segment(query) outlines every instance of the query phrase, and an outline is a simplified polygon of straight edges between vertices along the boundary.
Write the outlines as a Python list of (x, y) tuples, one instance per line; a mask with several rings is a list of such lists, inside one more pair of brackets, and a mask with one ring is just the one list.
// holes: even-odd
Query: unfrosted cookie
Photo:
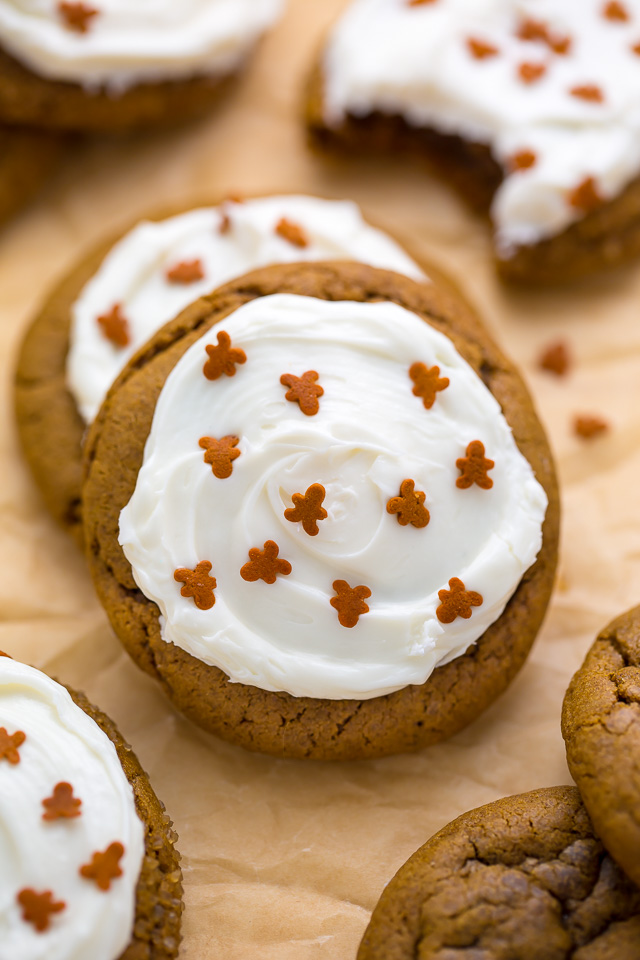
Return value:
[(140, 222), (114, 243), (105, 244), (70, 272), (48, 299), (27, 332), (19, 357), (16, 387), (16, 408), (21, 440), (29, 465), (51, 514), (81, 542), (82, 536), (80, 509), (82, 441), (87, 427), (93, 420), (111, 384), (129, 360), (157, 330), (199, 296), (248, 271), (271, 263), (345, 258), (401, 272), (417, 280), (425, 280), (423, 271), (393, 239), (365, 222), (358, 207), (350, 201), (331, 201), (309, 196), (268, 196), (245, 200), (229, 200), (212, 207), (189, 210), (161, 220)]
[(150, 4), (132, 4), (123, 0), (96, 0), (90, 3), (49, 0), (21, 0), (0, 5), (0, 120), (37, 127), (72, 130), (115, 131), (180, 122), (207, 109), (226, 88), (228, 80), (238, 73), (259, 37), (280, 16), (282, 0), (179, 0), (155, 0)]
[(410, 151), (427, 158), (476, 207), (491, 214), (498, 267), (505, 277), (526, 281), (559, 282), (623, 262), (640, 252), (640, 2), (631, 0), (613, 4), (598, 0), (473, 0), (354, 0), (332, 31), (311, 82), (307, 110), (309, 126), (317, 142), (353, 150)]
[(181, 872), (170, 821), (133, 752), (110, 720), (81, 695), (64, 687), (41, 672), (1, 654), (0, 659), (0, 834), (3, 838), (0, 866), (0, 920), (2, 956), (15, 960), (85, 960), (173, 960), (178, 954), (182, 905)]
[(607, 854), (592, 827), (576, 788), (555, 786), (504, 799), (466, 813), (444, 828), (410, 858), (388, 885), (374, 911), (358, 953), (358, 960), (604, 960), (635, 960), (640, 954), (640, 893)]
[(572, 681), (565, 697), (562, 722), (569, 766), (595, 827), (610, 853), (636, 883), (640, 885), (640, 608), (634, 608), (616, 619), (601, 632)]
[(284, 756), (342, 759), (411, 750), (446, 738), (472, 720), (505, 688), (525, 659), (548, 603), (556, 560), (558, 506), (553, 467), (547, 443), (521, 379), (468, 309), (436, 287), (359, 264), (322, 263), (274, 266), (248, 275), (197, 301), (152, 338), (117, 379), (88, 435), (83, 493), (86, 551), (97, 590), (119, 638), (140, 666), (158, 678), (176, 705), (198, 724), (245, 747)]

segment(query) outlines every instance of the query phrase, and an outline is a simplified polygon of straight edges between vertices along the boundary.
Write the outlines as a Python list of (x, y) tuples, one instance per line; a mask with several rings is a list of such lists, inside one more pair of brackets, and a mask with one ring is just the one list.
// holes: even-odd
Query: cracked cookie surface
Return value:
[(640, 607), (636, 607), (616, 619), (601, 632), (570, 684), (564, 701), (562, 723), (569, 767), (578, 785), (592, 820), (609, 851), (636, 883), (640, 885)]
[[(157, 678), (178, 708), (200, 726), (246, 748), (283, 756), (318, 759), (347, 759), (378, 756), (414, 750), (449, 737), (472, 721), (504, 690), (524, 662), (542, 620), (552, 586), (557, 550), (558, 502), (554, 470), (547, 442), (520, 377), (466, 306), (436, 287), (419, 285), (399, 275), (356, 264), (340, 263), (282, 265), (260, 270), (232, 282), (198, 301), (160, 331), (133, 359), (113, 386), (89, 435), (85, 451), (84, 519), (87, 556), (97, 590), (116, 632), (138, 665)], [(467, 653), (435, 671), (426, 683), (368, 700), (333, 700), (291, 696), (229, 681), (223, 673), (161, 638), (158, 607), (139, 592), (118, 541), (119, 514), (133, 493), (156, 403), (167, 376), (192, 343), (244, 303), (274, 293), (291, 293), (329, 300), (392, 301), (402, 305), (448, 336), (500, 403), (522, 453), (529, 460), (549, 499), (541, 552), (499, 618)]]
[(575, 787), (555, 787), (507, 798), (466, 813), (440, 831), (408, 860), (384, 891), (361, 943), (357, 960), (574, 960), (634, 960), (640, 953), (640, 893), (617, 866), (596, 836)]

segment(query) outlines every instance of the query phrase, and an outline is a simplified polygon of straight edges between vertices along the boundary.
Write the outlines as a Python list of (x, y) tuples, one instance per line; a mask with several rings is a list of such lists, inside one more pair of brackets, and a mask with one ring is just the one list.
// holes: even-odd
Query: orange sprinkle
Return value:
[(81, 2), (58, 2), (58, 12), (64, 21), (66, 27), (70, 30), (83, 34), (87, 33), (92, 21), (100, 12), (98, 9), (90, 7)]
[(51, 916), (62, 911), (67, 907), (63, 901), (54, 901), (52, 891), (38, 893), (32, 889), (26, 888), (19, 892), (16, 899), (22, 909), (22, 919), (34, 926), (37, 932), (42, 933), (49, 929), (51, 922)]
[(295, 507), (284, 510), (284, 518), (291, 522), (301, 522), (304, 530), (309, 536), (316, 536), (319, 532), (318, 523), (328, 517), (327, 511), (322, 506), (326, 493), (324, 486), (318, 483), (314, 483), (307, 488), (305, 494), (295, 493), (291, 496)]
[(25, 742), (26, 736), (24, 732), (18, 731), (11, 735), (9, 735), (5, 727), (0, 727), (0, 761), (4, 759), (13, 765), (17, 765), (20, 761), (19, 747)]
[(467, 46), (473, 57), (479, 60), (490, 58), (499, 54), (499, 49), (496, 47), (486, 42), (473, 38), (467, 38)]
[(610, 424), (601, 417), (593, 415), (577, 415), (574, 419), (573, 426), (574, 432), (580, 439), (591, 440), (602, 435), (610, 430)]
[(231, 347), (231, 338), (226, 331), (219, 331), (217, 335), (217, 346), (207, 345), (205, 349), (209, 357), (203, 368), (203, 373), (207, 379), (214, 381), (224, 374), (230, 378), (236, 374), (236, 365), (244, 364), (247, 358), (243, 350)]
[(493, 488), (493, 480), (488, 477), (488, 471), (493, 469), (495, 465), (494, 461), (485, 458), (485, 448), (482, 442), (478, 440), (474, 440), (466, 448), (466, 457), (457, 459), (456, 466), (462, 472), (456, 481), (456, 486), (460, 489), (468, 489), (475, 484), (485, 491)]
[(444, 589), (439, 591), (438, 595), (441, 603), (436, 610), (436, 615), (439, 621), (446, 624), (452, 623), (457, 618), (469, 619), (472, 614), (472, 607), (477, 607), (483, 604), (483, 595), (473, 591), (467, 591), (463, 582), (458, 578), (451, 578), (449, 582), (449, 590)]
[(294, 223), (286, 218), (282, 218), (276, 226), (275, 230), (276, 234), (298, 248), (306, 248), (309, 244), (308, 236), (304, 229), (299, 225)]
[(543, 77), (547, 69), (546, 65), (538, 63), (526, 63), (519, 64), (518, 73), (522, 81), (527, 84), (535, 83)]
[(319, 377), (317, 371), (306, 371), (300, 378), (290, 374), (283, 374), (280, 379), (280, 383), (290, 388), (285, 395), (286, 400), (292, 402), (298, 402), (302, 413), (308, 416), (316, 415), (319, 410), (319, 398), (324, 395), (324, 389), (316, 383)]
[(566, 375), (570, 368), (571, 364), (571, 359), (568, 346), (565, 341), (558, 341), (548, 346), (542, 353), (539, 358), (538, 363), (539, 368), (552, 373), (560, 377)]
[(603, 9), (603, 16), (612, 21), (626, 22), (630, 20), (630, 16), (624, 5), (616, 0), (611, 0), (611, 2), (606, 3)]
[(203, 279), (205, 275), (201, 260), (196, 259), (191, 261), (183, 261), (177, 264), (173, 267), (167, 270), (166, 277), (170, 283), (187, 285)]
[(593, 177), (587, 177), (569, 194), (568, 199), (570, 205), (585, 213), (591, 212), (599, 208), (604, 202), (598, 191), (596, 182)]
[(414, 381), (414, 386), (412, 391), (414, 395), (422, 398), (424, 407), (429, 410), (435, 402), (437, 393), (443, 391), (448, 388), (450, 382), (448, 378), (440, 378), (440, 368), (436, 366), (429, 368), (423, 363), (417, 362), (412, 364), (409, 370), (409, 378)]
[(103, 852), (97, 852), (93, 854), (91, 863), (82, 866), (79, 871), (80, 875), (95, 882), (99, 889), (106, 892), (110, 889), (111, 881), (121, 876), (123, 872), (118, 863), (124, 854), (124, 846), (119, 842), (114, 842)]
[(174, 573), (174, 580), (184, 584), (180, 591), (182, 596), (186, 598), (193, 598), (197, 608), (203, 610), (211, 609), (215, 604), (215, 598), (214, 591), (217, 586), (217, 580), (209, 575), (213, 565), (208, 561), (202, 561), (197, 563), (195, 570), (187, 568), (177, 568)]
[(129, 325), (127, 319), (123, 314), (121, 304), (116, 303), (109, 312), (98, 317), (97, 321), (105, 338), (119, 348), (125, 348), (130, 342)]
[(604, 102), (604, 94), (599, 86), (592, 84), (586, 84), (571, 88), (570, 92), (572, 96), (593, 103), (600, 103)]
[(512, 172), (522, 171), (533, 167), (537, 161), (537, 156), (531, 149), (524, 149), (512, 155), (508, 161), (508, 169)]
[(424, 505), (426, 494), (421, 491), (415, 492), (415, 480), (407, 479), (401, 483), (399, 496), (391, 498), (387, 504), (387, 513), (395, 514), (400, 525), (405, 526), (410, 524), (417, 528), (423, 528), (427, 526), (430, 520), (430, 515), (428, 510)]
[(292, 569), (291, 565), (288, 561), (278, 557), (279, 548), (276, 542), (268, 539), (265, 543), (262, 551), (258, 548), (251, 548), (248, 554), (250, 559), (240, 570), (241, 577), (248, 582), (255, 582), (261, 579), (268, 584), (275, 583), (278, 575), (286, 576), (290, 574)]
[(42, 802), (45, 810), (41, 818), (47, 821), (53, 821), (59, 819), (69, 819), (78, 817), (82, 814), (80, 808), (82, 804), (81, 800), (73, 796), (73, 788), (69, 783), (61, 782), (54, 787), (53, 795)]
[(344, 580), (335, 580), (332, 585), (336, 595), (330, 601), (331, 606), (337, 610), (340, 624), (346, 628), (352, 628), (356, 626), (361, 615), (369, 612), (369, 606), (364, 601), (371, 596), (371, 590), (362, 584), (353, 588)]
[(241, 451), (236, 449), (239, 440), (238, 436), (229, 435), (217, 440), (211, 437), (202, 437), (199, 441), (199, 446), (206, 451), (204, 457), (204, 462), (211, 465), (213, 474), (219, 479), (228, 479), (232, 474), (234, 461), (241, 455)]

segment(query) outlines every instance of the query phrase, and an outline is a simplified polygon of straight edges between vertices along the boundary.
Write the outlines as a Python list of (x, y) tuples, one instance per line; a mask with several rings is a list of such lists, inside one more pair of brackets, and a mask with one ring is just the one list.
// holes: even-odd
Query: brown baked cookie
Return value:
[(578, 786), (595, 827), (610, 853), (636, 883), (640, 885), (640, 608), (635, 608), (616, 619), (601, 632), (570, 684), (563, 704), (562, 730), (566, 745), (569, 768)]
[(503, 799), (462, 815), (430, 839), (401, 868), (382, 894), (359, 948), (358, 960), (575, 960), (635, 960), (640, 954), (640, 893), (607, 854), (592, 827), (576, 788), (557, 786)]
[[(621, 17), (608, 16), (606, 4), (595, 5), (576, 23), (567, 12), (557, 23), (527, 16), (515, 1), (498, 9), (479, 0), (476, 11), (451, 3), (405, 2), (385, 11), (383, 28), (371, 4), (359, 2), (357, 12), (349, 8), (334, 28), (308, 83), (305, 113), (312, 146), (346, 155), (406, 153), (424, 161), (458, 191), (471, 207), (492, 221), (497, 269), (505, 279), (530, 283), (556, 283), (591, 275), (594, 271), (619, 266), (640, 254), (640, 170), (625, 166), (625, 176), (610, 179), (614, 168), (628, 154), (613, 142), (628, 129), (613, 105), (624, 98), (630, 110), (640, 94), (639, 58), (634, 19), (625, 9)], [(591, 47), (587, 35), (598, 36), (600, 69), (597, 83), (590, 77)], [(398, 63), (388, 53), (378, 58), (378, 44), (392, 34)], [(607, 137), (611, 146), (610, 164), (597, 154)], [(624, 71), (626, 85), (623, 94), (617, 83)]]
[[(360, 216), (357, 206), (313, 197), (301, 198), (276, 195), (223, 201), (209, 207), (176, 209), (149, 217), (159, 225), (153, 240), (158, 274), (175, 267), (194, 246), (201, 255), (200, 273), (194, 281), (178, 284), (165, 276), (167, 301), (153, 331), (146, 332), (148, 310), (139, 330), (132, 321), (127, 295), (140, 296), (145, 284), (152, 284), (156, 275), (150, 273), (143, 239), (135, 254), (141, 259), (139, 283), (128, 282), (134, 265), (132, 249), (120, 247), (119, 258), (127, 264), (119, 279), (120, 288), (109, 285), (108, 296), (95, 310), (94, 323), (117, 303), (127, 323), (128, 352), (142, 345), (147, 337), (202, 292), (208, 292), (221, 282), (219, 263), (236, 262), (239, 274), (264, 263), (265, 255), (274, 256), (273, 240), (264, 224), (265, 203), (272, 205), (272, 232), (284, 218), (302, 229), (306, 245), (304, 249), (307, 259), (322, 259), (324, 250), (344, 248), (344, 254), (355, 259), (359, 249), (355, 241), (374, 231)], [(139, 227), (139, 221), (117, 237), (105, 242), (76, 265), (49, 295), (25, 334), (18, 360), (15, 387), (15, 406), (20, 439), (27, 462), (50, 514), (82, 545), (82, 526), (80, 512), (82, 446), (87, 424), (68, 385), (67, 367), (73, 336), (71, 331), (73, 307), (88, 282), (95, 277), (108, 254)], [(405, 259), (407, 271), (412, 265), (412, 260), (392, 238), (387, 238), (389, 261), (380, 264), (400, 271)], [(171, 220), (183, 214), (196, 217), (192, 232), (182, 229), (182, 241), (171, 240)], [(277, 255), (283, 260), (299, 260), (301, 248), (283, 238)], [(448, 289), (450, 282), (431, 264), (417, 263), (436, 282)], [(113, 349), (105, 336), (102, 350), (113, 367), (109, 352)], [(119, 371), (116, 366), (102, 387), (105, 391)], [(177, 291), (184, 295), (180, 308), (174, 309)], [(202, 220), (209, 215), (211, 223), (203, 230)], [(328, 215), (333, 207), (336, 223)], [(159, 231), (168, 230), (166, 241)], [(379, 258), (384, 251), (374, 246)]]
[(18, 128), (2, 127), (0, 131), (0, 224), (7, 220), (30, 200), (38, 191), (54, 168), (63, 148), (61, 140), (47, 134)]
[[(547, 442), (520, 377), (467, 308), (436, 287), (417, 284), (404, 277), (358, 264), (327, 263), (282, 265), (254, 272), (199, 300), (161, 330), (131, 361), (111, 390), (89, 434), (85, 450), (86, 478), (82, 494), (87, 556), (98, 594), (121, 641), (139, 666), (160, 680), (175, 705), (200, 726), (244, 747), (283, 756), (320, 759), (348, 759), (415, 750), (447, 738), (473, 720), (506, 688), (525, 660), (543, 618), (552, 587), (557, 554), (558, 500), (554, 470)], [(543, 544), (536, 562), (527, 570), (503, 613), (465, 654), (436, 669), (426, 683), (368, 699), (328, 699), (271, 692), (241, 683), (230, 683), (225, 674), (161, 638), (158, 607), (141, 593), (118, 541), (119, 514), (133, 495), (158, 397), (169, 373), (190, 346), (242, 305), (276, 293), (289, 293), (331, 301), (390, 301), (404, 307), (447, 336), (500, 403), (519, 448), (548, 495), (549, 504), (543, 527)], [(364, 616), (363, 599), (357, 600), (357, 613)]]
[[(74, 704), (96, 723), (114, 747), (121, 766), (133, 792), (135, 808), (131, 808), (111, 765), (113, 761), (94, 730), (80, 727), (61, 686), (33, 668), (15, 662), (0, 652), (0, 772), (5, 792), (4, 817), (19, 809), (23, 823), (32, 817), (35, 842), (40, 845), (40, 862), (34, 871), (30, 864), (30, 842), (24, 832), (17, 831), (11, 854), (16, 868), (15, 879), (3, 877), (3, 888), (17, 884), (15, 895), (22, 915), (13, 914), (13, 897), (0, 908), (9, 943), (17, 937), (38, 936), (53, 927), (66, 928), (70, 947), (91, 948), (91, 930), (77, 930), (77, 899), (91, 897), (93, 884), (100, 889), (98, 902), (85, 901), (104, 931), (113, 923), (112, 942), (127, 942), (127, 929), (117, 929), (127, 915), (118, 885), (126, 882), (135, 891), (135, 907), (129, 943), (118, 960), (172, 960), (178, 955), (182, 906), (182, 876), (171, 822), (136, 757), (111, 720), (80, 693), (66, 687)], [(133, 850), (140, 841), (129, 823), (131, 818), (142, 821), (141, 869)], [(109, 824), (103, 831), (100, 824), (110, 817), (126, 832), (112, 837)], [(67, 843), (63, 862), (55, 861), (58, 842)], [(120, 897), (120, 906), (110, 904), (109, 897)], [(19, 702), (15, 704), (15, 688), (20, 690)], [(104, 817), (96, 817), (96, 807), (103, 810)], [(126, 877), (135, 869), (138, 880)], [(56, 865), (50, 872), (46, 867), (50, 860)], [(11, 833), (11, 824), (2, 825)], [(94, 849), (100, 835), (100, 848)]]

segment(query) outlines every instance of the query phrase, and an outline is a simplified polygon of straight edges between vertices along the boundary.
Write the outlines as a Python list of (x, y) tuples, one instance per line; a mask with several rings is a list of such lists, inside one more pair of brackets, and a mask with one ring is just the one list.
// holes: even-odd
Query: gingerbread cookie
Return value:
[(180, 122), (205, 110), (218, 98), (232, 76), (237, 74), (259, 37), (279, 17), (282, 0), (182, 0), (178, 8), (171, 0), (156, 0), (151, 6), (127, 3), (122, 0), (98, 0), (94, 3), (21, 0), (0, 5), (0, 120), (37, 127), (89, 131), (115, 131)]
[(554, 472), (547, 442), (519, 376), (468, 310), (437, 288), (358, 264), (278, 265), (246, 276), (199, 300), (150, 340), (117, 379), (88, 435), (83, 496), (87, 556), (98, 592), (118, 636), (139, 665), (159, 679), (176, 705), (201, 726), (248, 748), (285, 756), (344, 759), (413, 750), (445, 738), (471, 721), (505, 688), (525, 659), (549, 600), (556, 558), (558, 509)]
[(352, 150), (410, 151), (427, 158), (477, 208), (491, 215), (498, 268), (506, 278), (537, 282), (563, 281), (619, 264), (640, 252), (640, 163), (638, 159), (640, 86), (640, 3), (575, 2), (571, 0), (510, 0), (499, 4), (486, 0), (354, 0), (333, 30), (311, 81), (306, 114), (315, 143)]
[(197, 298), (236, 276), (269, 263), (336, 258), (353, 259), (405, 273), (418, 281), (426, 278), (416, 263), (389, 236), (365, 223), (356, 204), (303, 196), (268, 196), (244, 201), (230, 200), (214, 207), (189, 210), (165, 219), (139, 223), (114, 244), (105, 245), (72, 271), (47, 301), (26, 335), (19, 358), (16, 389), (16, 407), (22, 444), (34, 476), (53, 515), (80, 541), (81, 446), (87, 426), (93, 421), (110, 386), (134, 353), (164, 324)]
[(556, 786), (504, 799), (466, 813), (445, 827), (408, 860), (383, 892), (360, 946), (357, 960), (466, 960), (635, 960), (640, 954), (640, 893), (607, 854), (592, 827), (576, 788)]
[(569, 768), (581, 792), (586, 807), (597, 831), (611, 854), (636, 883), (640, 883), (640, 608), (635, 608), (616, 619), (602, 631), (572, 681), (565, 697), (562, 724)]
[(18, 960), (54, 957), (64, 960), (81, 957), (96, 960), (173, 960), (179, 952), (181, 907), (181, 873), (171, 825), (140, 764), (111, 721), (80, 694), (67, 689), (39, 671), (0, 654), (0, 824), (3, 837), (11, 838), (0, 859), (0, 923), (3, 955)]

